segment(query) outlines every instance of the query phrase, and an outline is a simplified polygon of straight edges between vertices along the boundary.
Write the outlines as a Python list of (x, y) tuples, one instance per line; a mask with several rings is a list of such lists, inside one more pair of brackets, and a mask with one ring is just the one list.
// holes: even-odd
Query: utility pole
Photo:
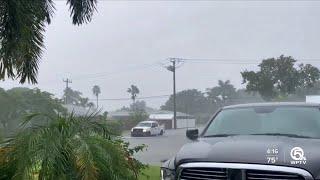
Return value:
[(67, 97), (68, 99), (67, 94), (67, 90), (69, 86), (70, 85), (68, 84), (73, 82), (71, 80), (67, 78), (68, 79), (62, 81), (66, 83), (66, 92), (65, 96), (66, 94), (65, 100), (65, 104), (67, 104)]
[(173, 116), (174, 120), (174, 129), (177, 129), (177, 125), (176, 112), (176, 75), (177, 63), (181, 62), (183, 60), (180, 58), (169, 58), (169, 59), (172, 64), (173, 65), (168, 66), (167, 69), (172, 72), (173, 72), (173, 104), (174, 118)]

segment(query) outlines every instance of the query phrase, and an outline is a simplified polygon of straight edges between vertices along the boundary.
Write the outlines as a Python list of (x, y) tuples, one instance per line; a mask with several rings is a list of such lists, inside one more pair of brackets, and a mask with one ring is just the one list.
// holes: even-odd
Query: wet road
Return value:
[(161, 161), (173, 157), (179, 150), (183, 145), (191, 141), (187, 139), (185, 135), (186, 129), (179, 129), (177, 130), (166, 130), (165, 134), (163, 136), (145, 137), (130, 137), (129, 132), (123, 134), (125, 140), (129, 142), (130, 146), (134, 146), (142, 144), (146, 144), (148, 146), (146, 151), (138, 153), (135, 157), (142, 162), (147, 164), (154, 165), (161, 165)]

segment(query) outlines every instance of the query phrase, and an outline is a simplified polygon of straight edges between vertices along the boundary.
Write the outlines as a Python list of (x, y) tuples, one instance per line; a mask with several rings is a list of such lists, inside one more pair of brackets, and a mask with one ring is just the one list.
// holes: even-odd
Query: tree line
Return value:
[(43, 113), (51, 116), (55, 115), (59, 113), (64, 113), (66, 112), (65, 108), (61, 104), (60, 99), (54, 98), (53, 94), (46, 92), (36, 88), (35, 89), (23, 88), (14, 88), (7, 90), (0, 88), (0, 126), (2, 130), (3, 128), (3, 133), (9, 134), (15, 130), (19, 125), (22, 121), (23, 117), (28, 114), (37, 113)]
[[(315, 95), (320, 94), (320, 84), (319, 80), (320, 76), (320, 72), (318, 68), (309, 64), (297, 64), (297, 60), (290, 56), (281, 55), (279, 58), (271, 58), (265, 59), (258, 65), (259, 69), (258, 71), (252, 71), (246, 70), (241, 73), (242, 79), (247, 88), (243, 89), (236, 89), (229, 80), (219, 80), (217, 86), (209, 88), (208, 87), (204, 93), (196, 89), (188, 89), (177, 93), (176, 97), (177, 111), (187, 113), (195, 116), (200, 122), (204, 122), (209, 119), (212, 114), (221, 107), (234, 104), (273, 101), (305, 101), (305, 95)], [(173, 110), (173, 95), (169, 99), (165, 104), (161, 106), (161, 109), (166, 110)]]
[[(176, 105), (177, 111), (193, 115), (202, 123), (206, 122), (215, 111), (222, 107), (226, 105), (230, 105), (234, 104), (256, 102), (263, 102), (263, 100), (258, 93), (249, 93), (244, 89), (237, 89), (233, 86), (229, 80), (223, 81), (219, 79), (217, 86), (211, 88), (207, 88), (205, 92), (202, 92), (196, 89), (190, 89), (181, 91), (176, 94)], [(162, 110), (167, 110), (172, 111), (173, 107), (173, 96), (169, 96), (171, 97), (161, 107)]]

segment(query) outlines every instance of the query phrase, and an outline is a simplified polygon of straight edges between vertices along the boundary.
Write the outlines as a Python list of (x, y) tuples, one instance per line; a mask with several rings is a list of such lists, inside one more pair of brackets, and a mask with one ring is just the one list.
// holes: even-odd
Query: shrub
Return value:
[(112, 134), (117, 135), (121, 135), (122, 133), (122, 125), (119, 121), (111, 120), (107, 120), (106, 123), (106, 125), (108, 129)]
[(64, 116), (60, 116), (53, 118), (48, 125), (33, 126), (29, 127), (25, 126), (35, 117), (40, 115), (33, 115), (28, 117), (24, 124), (24, 126), (16, 136), (2, 144), (0, 155), (0, 165), (1, 179), (35, 179), (42, 179), (51, 180), (58, 179), (74, 179), (93, 180), (98, 179), (119, 180), (126, 180), (137, 179), (140, 172), (145, 166), (137, 160), (133, 158), (133, 154), (144, 149), (143, 145), (130, 149), (129, 144), (116, 137), (111, 135), (106, 125), (93, 121), (93, 116), (81, 117), (76, 117), (72, 115)]
[(139, 122), (147, 120), (148, 118), (149, 117), (147, 113), (142, 111), (137, 111), (132, 113), (131, 112), (129, 120), (123, 123), (123, 129), (129, 130), (138, 124)]

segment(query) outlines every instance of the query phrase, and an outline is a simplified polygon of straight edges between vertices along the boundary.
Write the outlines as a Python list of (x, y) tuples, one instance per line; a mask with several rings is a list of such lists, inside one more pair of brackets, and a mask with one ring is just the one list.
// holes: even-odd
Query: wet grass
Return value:
[(139, 178), (139, 180), (160, 180), (160, 167), (158, 166), (149, 166), (148, 168), (143, 171), (144, 172), (142, 173), (146, 175), (141, 175)]

